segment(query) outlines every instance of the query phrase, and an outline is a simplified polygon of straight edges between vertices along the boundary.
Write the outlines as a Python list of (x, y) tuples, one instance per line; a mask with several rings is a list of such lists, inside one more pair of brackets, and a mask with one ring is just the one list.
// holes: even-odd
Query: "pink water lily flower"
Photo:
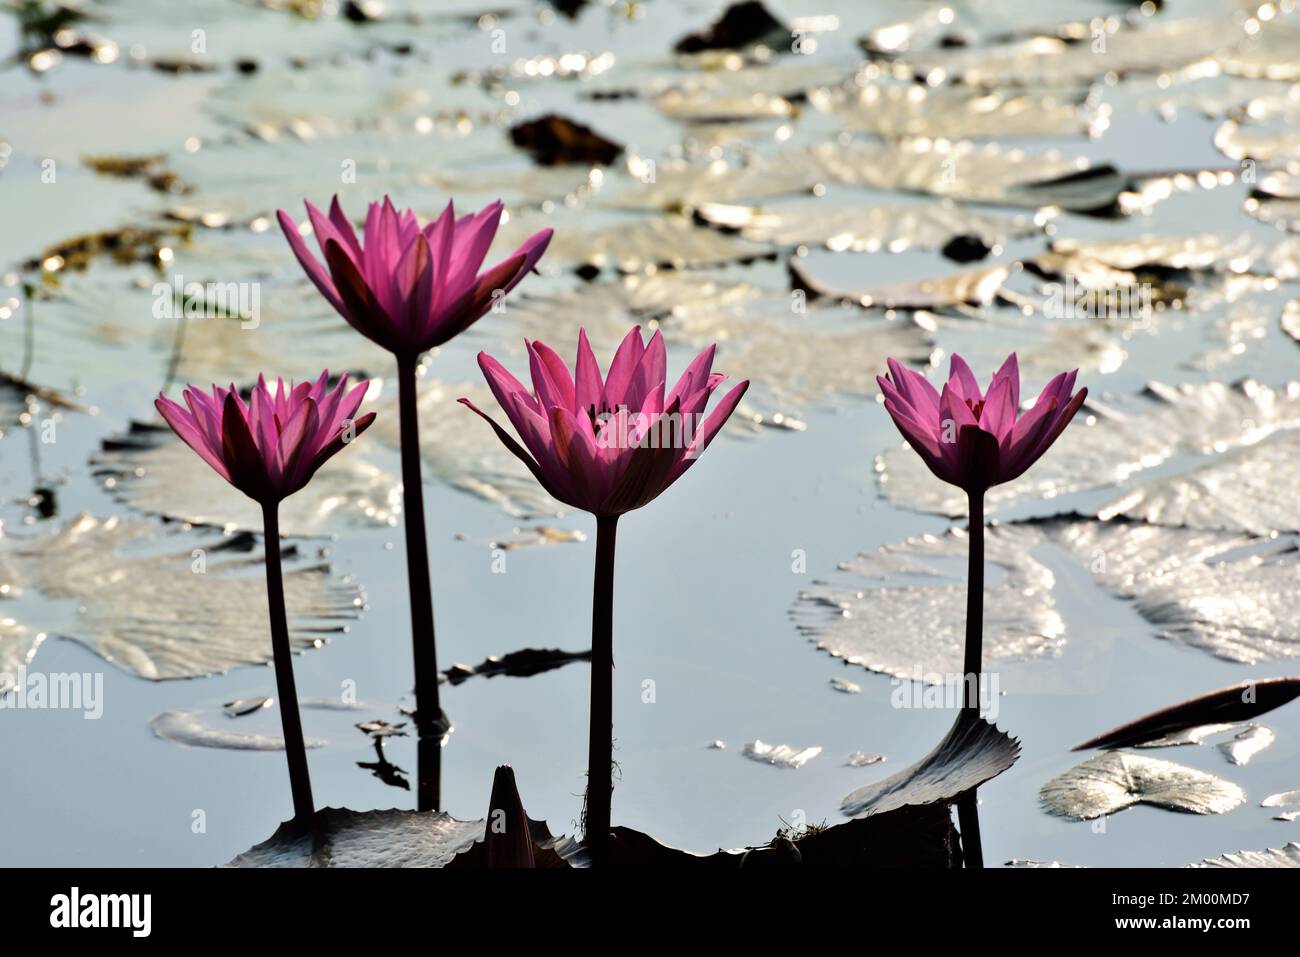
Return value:
[(690, 364), (675, 385), (666, 392), (666, 351), (662, 336), (657, 330), (647, 344), (638, 325), (624, 337), (603, 380), (585, 332), (580, 330), (574, 375), (555, 351), (541, 342), (526, 342), (533, 385), (531, 392), (496, 360), (482, 351), (477, 358), (496, 399), (523, 441), (523, 446), (465, 397), (459, 400), (487, 420), (507, 447), (524, 462), (547, 491), (558, 500), (600, 516), (616, 516), (638, 508), (653, 500), (686, 472), (725, 423), (750, 384), (745, 380), (729, 391), (707, 419), (703, 416), (711, 396), (726, 376), (711, 371), (716, 346), (705, 348)]
[(278, 220), (298, 260), (320, 292), (353, 327), (380, 346), (400, 356), (413, 356), (445, 343), (474, 323), (534, 268), (550, 241), (552, 230), (546, 228), (530, 237), (506, 259), (480, 272), (499, 227), (503, 204), (498, 200), (478, 212), (457, 217), (451, 201), (438, 218), (421, 228), (413, 210), (398, 211), (389, 198), (370, 204), (361, 240), (334, 196), (328, 218), (309, 202), (305, 206), (325, 264), (313, 257), (291, 216), (280, 209)]
[(305, 382), (288, 386), (279, 378), (273, 391), (260, 374), (247, 404), (233, 387), (212, 386), (210, 393), (191, 386), (184, 390), (184, 407), (160, 394), (154, 405), (176, 434), (221, 476), (245, 494), (264, 505), (277, 502), (303, 488), (321, 466), (373, 422), (374, 412), (353, 419), (369, 385), (364, 380), (348, 391), (347, 375), (331, 390), (328, 386), (329, 372), (325, 371), (315, 383)]
[(902, 435), (939, 479), (975, 493), (1017, 478), (1052, 446), (1087, 397), (1086, 387), (1072, 395), (1078, 370), (1057, 375), (1050, 381), (1027, 412), (1020, 414), (1020, 381), (1017, 357), (1013, 352), (993, 376), (987, 391), (982, 392), (972, 371), (960, 355), (952, 355), (948, 380), (940, 393), (922, 376), (893, 359), (888, 359), (889, 375), (876, 377), (885, 398), (885, 406)]

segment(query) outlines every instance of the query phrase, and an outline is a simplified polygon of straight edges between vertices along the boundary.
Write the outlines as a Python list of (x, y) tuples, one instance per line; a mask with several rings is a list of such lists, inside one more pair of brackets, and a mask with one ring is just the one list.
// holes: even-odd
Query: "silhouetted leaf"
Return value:
[(1011, 767), (1020, 756), (1019, 742), (983, 719), (969, 717), (963, 713), (936, 747), (919, 762), (887, 778), (853, 791), (842, 800), (841, 809), (847, 815), (859, 818), (888, 814), (904, 807), (932, 805), (946, 806)]
[(1248, 720), (1287, 703), (1300, 695), (1300, 676), (1249, 680), (1171, 705), (1106, 732), (1072, 748), (1076, 751), (1091, 748), (1116, 748), (1149, 742), (1189, 728), (1205, 725), (1234, 723)]

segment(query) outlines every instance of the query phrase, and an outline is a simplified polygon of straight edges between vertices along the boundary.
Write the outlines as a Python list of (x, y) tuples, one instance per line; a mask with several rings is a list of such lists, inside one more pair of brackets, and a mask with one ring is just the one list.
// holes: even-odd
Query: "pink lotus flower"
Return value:
[(1019, 373), (1017, 359), (1013, 352), (993, 376), (986, 394), (982, 392), (967, 363), (958, 355), (952, 355), (948, 380), (940, 394), (924, 377), (893, 359), (888, 360), (890, 375), (877, 377), (885, 399), (886, 408), (903, 436), (939, 479), (974, 493), (1017, 478), (1048, 450), (1067, 426), (1087, 396), (1086, 388), (1071, 396), (1078, 370), (1059, 374), (1048, 383), (1027, 413), (1019, 415)]
[(450, 340), (484, 315), (498, 298), (509, 292), (536, 265), (550, 241), (552, 230), (545, 229), (528, 238), (511, 256), (484, 272), (479, 272), (498, 229), (503, 204), (498, 200), (476, 213), (457, 218), (451, 201), (438, 219), (421, 228), (412, 209), (398, 213), (389, 199), (369, 205), (362, 244), (335, 196), (328, 218), (309, 202), (305, 204), (325, 265), (312, 256), (292, 218), (281, 209), (278, 220), (300, 264), (325, 298), (358, 331), (387, 350), (401, 356), (414, 356)]
[(491, 418), (465, 398), (459, 400), (488, 421), (506, 446), (526, 464), (545, 489), (556, 499), (599, 516), (616, 516), (648, 504), (686, 472), (729, 418), (750, 383), (743, 381), (730, 391), (706, 419), (702, 417), (712, 394), (726, 376), (712, 372), (715, 347), (710, 345), (692, 361), (674, 387), (666, 393), (666, 351), (661, 334), (657, 331), (647, 345), (638, 326), (630, 331), (619, 346), (604, 381), (584, 331), (580, 331), (574, 376), (560, 356), (542, 342), (527, 342), (534, 392), (528, 390), (496, 360), (482, 351), (477, 359), (497, 400), (526, 446), (522, 446)]
[(369, 384), (363, 381), (348, 392), (346, 375), (332, 390), (328, 390), (328, 370), (313, 384), (306, 382), (288, 387), (279, 379), (273, 392), (260, 374), (247, 405), (234, 388), (212, 387), (210, 394), (191, 386), (184, 391), (185, 407), (160, 394), (154, 405), (174, 432), (230, 484), (263, 505), (276, 503), (304, 487), (320, 466), (372, 423), (374, 412), (353, 420)]

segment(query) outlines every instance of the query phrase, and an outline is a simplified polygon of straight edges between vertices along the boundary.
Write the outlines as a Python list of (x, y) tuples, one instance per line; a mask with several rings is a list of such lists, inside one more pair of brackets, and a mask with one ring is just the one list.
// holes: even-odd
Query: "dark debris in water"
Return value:
[(623, 146), (608, 139), (587, 126), (555, 114), (548, 114), (537, 119), (520, 123), (511, 128), (510, 136), (513, 143), (530, 154), (539, 165), (550, 166), (570, 164), (582, 164), (606, 166), (614, 162), (623, 152)]
[(475, 676), (484, 677), (508, 676), (513, 677), (529, 677), (562, 667), (573, 662), (592, 660), (590, 650), (573, 652), (556, 649), (523, 649), (503, 655), (491, 656), (474, 666), (459, 664), (452, 665), (439, 678), (452, 685), (457, 685)]
[(707, 28), (687, 35), (678, 40), (674, 47), (676, 53), (693, 54), (717, 50), (738, 50), (757, 45), (766, 45), (778, 50), (789, 49), (791, 37), (790, 29), (774, 17), (759, 0), (745, 0), (728, 6), (720, 18)]

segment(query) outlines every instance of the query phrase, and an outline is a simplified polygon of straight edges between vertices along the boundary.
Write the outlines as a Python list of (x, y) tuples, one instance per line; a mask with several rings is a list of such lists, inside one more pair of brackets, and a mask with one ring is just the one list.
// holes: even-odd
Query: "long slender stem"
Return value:
[(612, 785), (612, 743), (613, 601), (617, 516), (597, 517), (597, 537), (593, 597), (590, 717), (587, 794), (585, 814), (585, 841), (593, 866), (605, 866), (609, 861)]
[(972, 790), (958, 800), (958, 819), (963, 855), (963, 860), (965, 868), (984, 869), (978, 817), (976, 790)]
[(979, 684), (982, 667), (982, 624), (984, 581), (984, 541), (983, 492), (969, 492), (969, 552), (967, 609), (963, 677), (964, 694), (963, 711), (966, 717), (979, 717)]
[(24, 383), (28, 382), (31, 368), (34, 357), (34, 316), (33, 311), (35, 295), (35, 285), (27, 282), (24, 287), (26, 301), (23, 310), (24, 335), (23, 354), (19, 375), (20, 380)]
[(436, 810), (440, 801), (440, 754), (435, 755), (445, 732), (439, 698), (434, 622), (424, 510), (417, 408), (417, 357), (398, 357), (401, 465), (403, 486), (406, 552), (411, 613), (416, 705), (416, 724), (420, 738), (434, 738), (436, 744), (420, 747), (417, 774), (417, 802), (420, 810)]
[[(979, 692), (982, 668), (982, 624), (984, 577), (984, 528), (982, 491), (970, 491), (969, 496), (969, 555), (967, 611), (963, 674), (964, 699), (961, 718), (965, 720), (978, 720), (980, 716)], [(983, 868), (982, 849), (979, 830), (976, 790), (972, 790), (958, 801), (958, 815), (965, 867)]]
[(294, 809), (294, 821), (302, 826), (310, 826), (314, 817), (314, 804), (294, 678), (285, 605), (277, 504), (268, 504), (263, 506), (267, 590), (274, 665)]

